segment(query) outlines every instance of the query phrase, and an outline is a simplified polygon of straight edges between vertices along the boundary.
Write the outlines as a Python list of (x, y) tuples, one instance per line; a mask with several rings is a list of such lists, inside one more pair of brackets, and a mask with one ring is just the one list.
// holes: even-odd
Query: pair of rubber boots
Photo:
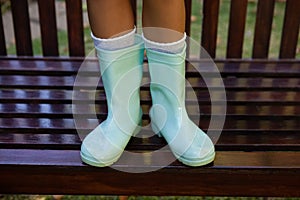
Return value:
[[(108, 112), (107, 119), (104, 121), (85, 137), (81, 147), (81, 155), (82, 161), (90, 165), (100, 167), (110, 166), (119, 159), (123, 152), (131, 137), (138, 133), (141, 128), (139, 125), (141, 121), (142, 115), (139, 90), (143, 73), (144, 46), (142, 38), (137, 35), (135, 41), (134, 45), (123, 49), (110, 51), (96, 48), (99, 61), (102, 78), (107, 100)], [(205, 165), (213, 161), (215, 156), (214, 146), (210, 138), (189, 119), (185, 106), (185, 47), (182, 52), (177, 54), (167, 53), (151, 49), (146, 49), (151, 80), (150, 89), (153, 105), (150, 111), (151, 122), (151, 126), (154, 132), (160, 136), (164, 137), (176, 158), (183, 163), (189, 166), (200, 166)]]

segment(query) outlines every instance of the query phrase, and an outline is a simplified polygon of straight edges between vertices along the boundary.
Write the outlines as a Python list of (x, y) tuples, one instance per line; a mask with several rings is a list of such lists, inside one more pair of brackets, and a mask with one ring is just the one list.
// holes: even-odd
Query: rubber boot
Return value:
[(197, 126), (189, 119), (185, 106), (185, 66), (186, 44), (182, 52), (176, 54), (163, 52), (151, 49), (147, 49), (147, 53), (149, 68), (151, 79), (150, 89), (153, 105), (150, 111), (151, 123), (152, 128), (159, 136), (163, 136), (166, 140), (176, 158), (183, 163), (190, 166), (202, 166), (210, 163), (214, 160), (215, 154), (214, 145), (208, 136)]
[(142, 40), (139, 36), (135, 36), (135, 45), (123, 49), (115, 50), (104, 50), (96, 47), (97, 54), (99, 61), (102, 79), (106, 95), (108, 111), (107, 119), (99, 125), (90, 133), (85, 138), (81, 147), (81, 155), (82, 161), (90, 165), (98, 167), (103, 167), (111, 165), (119, 159), (131, 137), (138, 132), (140, 128), (139, 124), (141, 120), (142, 113), (140, 105), (140, 99), (139, 92), (142, 76), (142, 68), (144, 53), (144, 48)]

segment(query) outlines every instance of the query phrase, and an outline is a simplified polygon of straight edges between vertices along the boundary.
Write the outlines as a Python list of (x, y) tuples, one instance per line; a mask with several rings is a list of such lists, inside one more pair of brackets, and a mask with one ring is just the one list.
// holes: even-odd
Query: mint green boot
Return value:
[(82, 161), (90, 165), (100, 167), (108, 166), (117, 161), (123, 152), (132, 135), (138, 132), (140, 127), (139, 124), (141, 119), (142, 113), (140, 105), (140, 99), (139, 92), (142, 76), (142, 68), (144, 53), (144, 48), (143, 43), (140, 37), (136, 36), (136, 40), (134, 45), (120, 50), (105, 50), (96, 48), (99, 61), (102, 79), (106, 95), (108, 110), (108, 115), (106, 120), (99, 125), (90, 133), (85, 138), (81, 147), (81, 157)]
[(215, 154), (214, 145), (208, 136), (197, 126), (189, 119), (185, 106), (185, 52), (186, 46), (181, 53), (175, 54), (162, 52), (151, 49), (147, 49), (147, 54), (151, 79), (150, 89), (152, 98), (153, 106), (150, 111), (151, 123), (152, 128), (159, 136), (163, 136), (169, 144), (170, 148), (177, 159), (183, 163), (190, 166), (202, 166), (210, 163), (214, 160)]

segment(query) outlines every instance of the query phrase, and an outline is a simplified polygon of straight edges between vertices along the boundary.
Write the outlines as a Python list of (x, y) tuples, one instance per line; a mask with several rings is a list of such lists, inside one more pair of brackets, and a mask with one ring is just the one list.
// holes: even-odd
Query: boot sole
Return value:
[(180, 156), (179, 156), (175, 154), (175, 157), (181, 162), (186, 165), (193, 167), (198, 167), (207, 165), (213, 162), (215, 158), (215, 153), (214, 151), (206, 157), (204, 158), (206, 159), (191, 159)]
[(112, 165), (114, 163), (120, 158), (121, 154), (117, 156), (109, 161), (105, 162), (97, 162), (92, 158), (88, 156), (84, 155), (81, 151), (80, 156), (81, 154), (81, 160), (85, 163), (92, 166), (97, 167), (106, 167)]
[[(81, 151), (80, 153), (81, 157), (81, 160), (85, 163), (92, 166), (99, 167), (106, 167), (111, 165), (118, 161), (118, 160), (121, 156), (123, 152), (123, 151), (118, 155), (110, 160), (105, 162), (100, 162), (94, 161), (96, 160), (92, 157), (88, 156)], [(135, 136), (140, 132), (141, 128), (141, 123), (140, 121), (138, 128), (137, 126), (133, 133), (133, 136)]]

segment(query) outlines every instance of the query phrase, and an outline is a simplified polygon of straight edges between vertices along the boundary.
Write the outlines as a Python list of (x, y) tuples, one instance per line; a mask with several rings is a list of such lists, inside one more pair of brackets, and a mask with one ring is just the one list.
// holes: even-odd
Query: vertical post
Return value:
[(300, 11), (299, 13), (300, 7), (300, 1), (298, 0), (287, 0), (286, 5), (284, 23), (281, 41), (280, 52), (279, 58), (295, 58), (298, 38), (299, 33), (300, 17)]
[(11, 9), (12, 13), (13, 21), (15, 36), (17, 55), (20, 56), (31, 56), (33, 55), (32, 44), (31, 33), (29, 15), (28, 8), (28, 4), (27, 0), (21, 0), (23, 1), (17, 0), (11, 0)]
[(85, 54), (84, 46), (83, 25), (82, 5), (82, 1), (80, 0), (66, 0), (67, 21), (68, 31), (69, 52), (70, 57), (71, 56), (84, 56)]
[(215, 58), (216, 50), (217, 34), (218, 28), (218, 24), (219, 8), (220, 0), (203, 0), (203, 13), (202, 32), (201, 45), (208, 53), (212, 58)]
[(244, 38), (245, 26), (246, 18), (247, 4), (247, 0), (231, 0), (230, 17), (229, 26), (229, 30), (227, 48), (227, 53), (226, 57), (229, 58), (241, 58), (242, 56), (242, 51)]

